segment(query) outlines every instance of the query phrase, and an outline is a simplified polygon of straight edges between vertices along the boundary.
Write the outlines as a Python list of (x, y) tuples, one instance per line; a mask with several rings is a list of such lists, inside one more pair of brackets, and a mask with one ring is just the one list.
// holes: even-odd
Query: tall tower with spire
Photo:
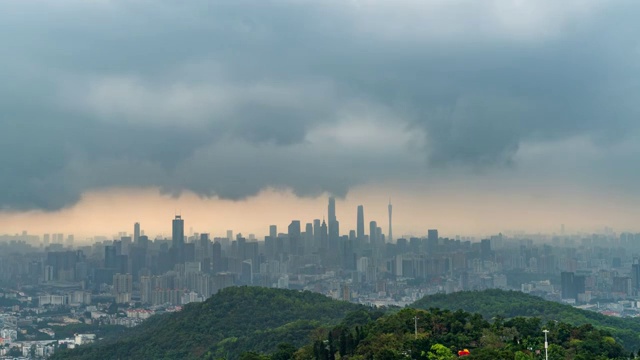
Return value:
[(392, 205), (390, 200), (389, 199), (388, 210), (389, 222), (388, 227), (389, 225), (388, 232), (388, 242), (392, 242), (393, 241), (392, 230)]
[(334, 197), (329, 197), (328, 212), (328, 216), (329, 225), (330, 227), (331, 222), (337, 220), (336, 216), (335, 199)]
[(328, 207), (328, 236), (329, 248), (336, 251), (339, 241), (339, 223), (336, 216), (336, 211), (335, 198), (330, 196)]

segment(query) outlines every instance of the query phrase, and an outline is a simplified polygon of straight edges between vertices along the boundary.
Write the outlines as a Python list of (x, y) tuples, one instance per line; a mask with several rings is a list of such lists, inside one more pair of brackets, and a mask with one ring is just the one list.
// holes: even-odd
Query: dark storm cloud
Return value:
[[(201, 195), (240, 199), (266, 188), (291, 188), (297, 195), (312, 196), (327, 192), (343, 195), (354, 185), (396, 177), (419, 176), (429, 164), (440, 171), (452, 165), (481, 169), (512, 164), (523, 143), (557, 141), (585, 135), (604, 148), (636, 134), (638, 79), (637, 5), (633, 2), (610, 4), (583, 2), (577, 12), (573, 3), (531, 2), (521, 10), (508, 2), (400, 2), (394, 5), (371, 0), (344, 2), (191, 2), (184, 6), (162, 1), (99, 2), (66, 1), (41, 3), (7, 2), (0, 13), (0, 43), (6, 56), (0, 58), (0, 161), (2, 167), (0, 207), (11, 210), (56, 209), (74, 204), (86, 190), (116, 187), (158, 187), (172, 195), (188, 189)], [(349, 127), (358, 120), (372, 126)], [(415, 134), (425, 142), (416, 144)]]

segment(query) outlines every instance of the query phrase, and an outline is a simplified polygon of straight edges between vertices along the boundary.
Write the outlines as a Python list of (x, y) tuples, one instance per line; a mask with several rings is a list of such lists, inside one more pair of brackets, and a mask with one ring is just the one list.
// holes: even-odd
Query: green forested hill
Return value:
[(518, 317), (540, 317), (544, 322), (555, 321), (564, 322), (573, 325), (591, 324), (598, 328), (607, 330), (629, 350), (636, 350), (640, 348), (640, 319), (610, 317), (600, 314), (575, 308), (569, 305), (548, 301), (538, 297), (515, 291), (506, 291), (495, 289), (480, 291), (468, 291), (449, 294), (440, 294), (427, 296), (414, 303), (412, 307), (423, 309), (436, 308), (454, 311), (459, 309), (470, 312), (481, 314), (484, 318), (489, 320), (495, 317), (509, 318)]
[(368, 321), (368, 312), (365, 307), (345, 302), (336, 301), (317, 293), (252, 287), (232, 287), (223, 290), (203, 303), (189, 304), (179, 313), (155, 316), (138, 327), (129, 330), (116, 340), (108, 340), (92, 345), (56, 353), (53, 359), (168, 359), (237, 358), (239, 354), (249, 349), (267, 353), (275, 351), (279, 343), (288, 343), (297, 347), (309, 342), (312, 331), (321, 326), (332, 326), (343, 320), (348, 313), (356, 312), (350, 317), (364, 317), (364, 321)]
[[(250, 287), (227, 288), (203, 303), (186, 305), (181, 313), (155, 316), (140, 326), (126, 331), (115, 339), (56, 353), (52, 359), (146, 359), (333, 360), (426, 360), (455, 359), (458, 350), (470, 349), (469, 359), (540, 359), (544, 348), (543, 328), (549, 330), (550, 359), (595, 360), (635, 358), (630, 352), (638, 347), (625, 350), (615, 337), (632, 343), (635, 335), (628, 320), (610, 318), (515, 292), (490, 291), (431, 296), (418, 301), (414, 306), (429, 310), (410, 308), (385, 313), (361, 306), (333, 300), (316, 293)], [(460, 308), (472, 311), (446, 310)], [(581, 323), (573, 326), (566, 322)]]
[[(543, 329), (548, 329), (549, 349), (549, 360), (593, 360), (628, 359), (634, 357), (615, 341), (607, 331), (596, 329), (588, 324), (576, 327), (561, 322), (545, 324), (538, 318), (514, 318), (507, 321), (498, 320), (490, 323), (478, 314), (472, 314), (460, 310), (453, 312), (446, 310), (432, 309), (428, 311), (408, 308), (394, 314), (389, 314), (371, 322), (366, 327), (349, 327), (341, 325), (327, 332), (324, 337), (318, 339), (294, 353), (293, 358), (299, 360), (311, 359), (316, 360), (404, 360), (408, 359), (425, 360), (455, 360), (459, 350), (469, 349), (470, 353), (466, 359), (495, 360), (503, 359), (531, 360), (544, 358), (544, 338)], [(269, 358), (255, 354), (246, 354), (243, 360), (267, 360)], [(271, 356), (270, 360), (279, 360)]]

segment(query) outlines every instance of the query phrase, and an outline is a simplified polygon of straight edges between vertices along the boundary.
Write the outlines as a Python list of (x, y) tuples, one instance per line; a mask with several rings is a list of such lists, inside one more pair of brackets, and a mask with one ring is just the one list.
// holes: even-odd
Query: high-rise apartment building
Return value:
[(122, 274), (118, 273), (113, 275), (113, 291), (115, 295), (123, 293), (132, 293), (132, 274)]

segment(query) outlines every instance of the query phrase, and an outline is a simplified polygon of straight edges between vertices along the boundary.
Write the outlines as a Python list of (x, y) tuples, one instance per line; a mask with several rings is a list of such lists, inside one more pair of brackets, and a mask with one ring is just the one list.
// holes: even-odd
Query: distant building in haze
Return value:
[(309, 254), (313, 252), (314, 243), (313, 224), (311, 223), (307, 223), (305, 229), (304, 250), (304, 254)]
[(314, 219), (313, 222), (313, 232), (314, 246), (314, 250), (317, 250), (320, 246), (320, 240), (321, 236), (320, 233), (321, 223), (320, 219)]
[(140, 223), (136, 222), (134, 225), (134, 233), (133, 242), (134, 244), (138, 244), (141, 233)]
[(357, 237), (359, 241), (363, 241), (365, 236), (364, 229), (364, 212), (363, 205), (359, 205), (357, 208)]
[(329, 222), (337, 220), (336, 215), (335, 197), (329, 197), (328, 210), (328, 220)]
[(370, 224), (369, 238), (372, 245), (378, 245), (377, 230), (378, 229), (376, 221), (371, 221)]
[(324, 249), (326, 252), (328, 245), (328, 228), (326, 223), (323, 219), (323, 221), (320, 228), (320, 248)]
[(339, 222), (337, 219), (336, 212), (335, 197), (330, 197), (328, 207), (328, 249), (334, 249), (334, 250), (338, 248), (340, 234), (339, 227)]
[(578, 294), (583, 294), (585, 291), (585, 276), (579, 276), (572, 272), (561, 272), (561, 295), (563, 300), (569, 300), (578, 301)]
[(180, 215), (176, 215), (172, 223), (172, 244), (174, 248), (179, 249), (183, 249), (185, 241), (184, 238), (184, 221)]
[(289, 244), (289, 250), (290, 254), (299, 255), (301, 251), (300, 252), (301, 242), (301, 225), (299, 220), (293, 220), (288, 228)]
[(481, 257), (483, 261), (491, 260), (492, 256), (491, 245), (491, 240), (489, 239), (482, 239), (481, 242), (480, 248), (481, 252)]
[(104, 259), (104, 267), (108, 269), (116, 269), (117, 267), (117, 255), (117, 249), (115, 245), (108, 245), (104, 247), (105, 256)]
[(388, 224), (388, 237), (387, 242), (393, 242), (392, 227), (392, 206), (391, 201), (389, 201), (388, 208), (388, 215), (389, 219)]
[(635, 293), (640, 293), (640, 265), (638, 262), (638, 258), (634, 259), (634, 263), (632, 265), (631, 276), (632, 284), (632, 288)]

